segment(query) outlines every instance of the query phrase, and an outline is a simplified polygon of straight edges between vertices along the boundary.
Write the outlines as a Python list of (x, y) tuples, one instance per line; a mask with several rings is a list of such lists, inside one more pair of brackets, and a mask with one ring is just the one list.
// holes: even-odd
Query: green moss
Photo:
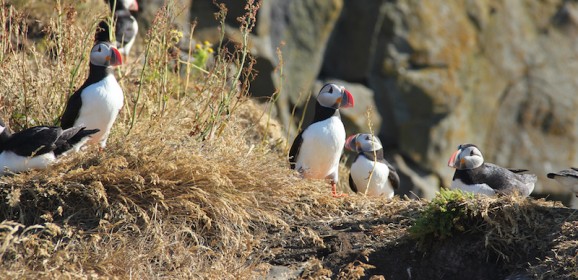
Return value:
[(473, 201), (473, 194), (465, 193), (459, 190), (452, 190), (442, 189), (431, 201), (412, 226), (409, 231), (411, 237), (417, 239), (422, 243), (426, 240), (435, 239), (443, 239), (453, 235), (457, 232), (464, 232), (475, 227), (476, 221), (476, 217), (479, 212), (477, 204)]

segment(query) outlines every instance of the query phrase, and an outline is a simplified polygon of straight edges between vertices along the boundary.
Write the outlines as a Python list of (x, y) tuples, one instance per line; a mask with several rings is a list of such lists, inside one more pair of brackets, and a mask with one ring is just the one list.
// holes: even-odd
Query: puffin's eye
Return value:
[(329, 93), (333, 93), (333, 86), (330, 86), (329, 91)]
[(100, 44), (97, 51), (100, 52), (101, 52), (101, 47)]
[(470, 155), (471, 156), (475, 155), (474, 154), (474, 150), (471, 150)]

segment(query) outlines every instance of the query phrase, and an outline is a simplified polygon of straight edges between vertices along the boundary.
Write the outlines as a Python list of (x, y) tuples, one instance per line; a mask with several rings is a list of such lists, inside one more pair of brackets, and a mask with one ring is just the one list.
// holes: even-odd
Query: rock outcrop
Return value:
[[(574, 145), (578, 137), (578, 116), (572, 111), (578, 102), (575, 92), (578, 88), (578, 81), (574, 77), (578, 71), (578, 63), (573, 62), (578, 46), (578, 3), (560, 0), (538, 2), (527, 0), (506, 1), (476, 0), (452, 2), (438, 0), (360, 1), (348, 0), (298, 1), (272, 0), (264, 1), (258, 15), (258, 24), (252, 35), (252, 50), (257, 58), (259, 75), (252, 88), (254, 96), (270, 96), (277, 88), (281, 88), (281, 97), (277, 105), (279, 118), (288, 126), (292, 107), (298, 106), (298, 113), (306, 112), (303, 96), (316, 92), (321, 81), (340, 80), (363, 88), (363, 108), (343, 117), (351, 125), (350, 132), (367, 131), (367, 120), (364, 108), (376, 107), (375, 118), (371, 120), (383, 143), (399, 159), (420, 170), (421, 178), (437, 178), (438, 186), (448, 186), (454, 171), (446, 166), (448, 157), (459, 143), (474, 143), (481, 147), (487, 160), (503, 166), (528, 169), (540, 177), (536, 193), (562, 193), (561, 188), (544, 177), (547, 172), (578, 164), (578, 150)], [(205, 1), (191, 1), (190, 19), (197, 19), (199, 24), (195, 32), (203, 40), (213, 38), (218, 26), (213, 15), (217, 7)], [(223, 1), (229, 9), (229, 17), (226, 22), (233, 29), (237, 24), (235, 18), (244, 12), (240, 1)], [(276, 48), (283, 50), (283, 77), (273, 70), (279, 63)]]

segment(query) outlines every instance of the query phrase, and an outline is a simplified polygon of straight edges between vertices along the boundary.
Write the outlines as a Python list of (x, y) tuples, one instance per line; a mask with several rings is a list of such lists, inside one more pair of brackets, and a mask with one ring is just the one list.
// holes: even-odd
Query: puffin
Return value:
[(485, 163), (482, 154), (477, 146), (470, 144), (463, 144), (458, 146), (457, 151), (453, 153), (448, 162), (448, 166), (456, 169), (451, 184), (451, 189), (459, 189), (465, 192), (476, 193), (492, 196), (498, 194), (503, 194), (507, 195), (517, 193), (524, 197), (529, 196), (533, 190), (538, 177), (534, 174), (520, 174), (529, 170), (522, 169), (509, 169), (490, 163)]
[(100, 130), (94, 129), (89, 130), (81, 126), (77, 126), (66, 129), (54, 126), (37, 126), (29, 128), (13, 134), (0, 118), (0, 174), (4, 175), (9, 172), (20, 172), (32, 169), (44, 169), (50, 164), (54, 162), (60, 157), (73, 150), (75, 146), (80, 145), (89, 140), (90, 137)]
[(344, 146), (346, 138), (346, 132), (340, 116), (339, 109), (346, 108), (354, 106), (354, 100), (350, 92), (343, 87), (332, 83), (328, 83), (323, 86), (317, 95), (315, 109), (314, 118), (311, 124), (310, 124), (298, 134), (294, 140), (289, 152), (289, 160), (291, 169), (297, 170), (303, 178), (324, 179), (329, 179), (331, 184), (332, 194), (336, 198), (344, 195), (337, 195), (336, 186), (338, 182), (338, 170), (340, 159)]
[(369, 196), (383, 196), (389, 198), (394, 197), (394, 190), (398, 188), (400, 183), (400, 179), (394, 167), (384, 159), (383, 147), (379, 139), (372, 134), (362, 133), (353, 135), (346, 139), (345, 148), (357, 153), (357, 154), (350, 168), (349, 183), (351, 190), (357, 193), (363, 193)]
[(556, 180), (559, 183), (565, 186), (569, 189), (574, 192), (577, 197), (578, 197), (578, 168), (572, 167), (569, 168), (571, 169), (562, 170), (558, 172), (554, 173), (548, 173), (547, 176), (548, 178)]
[(99, 150), (101, 151), (105, 148), (111, 128), (124, 102), (123, 92), (114, 75), (112, 67), (122, 63), (122, 59), (118, 50), (108, 42), (97, 42), (93, 47), (90, 53), (89, 72), (88, 77), (79, 89), (69, 97), (64, 112), (61, 117), (61, 127), (65, 129), (77, 126), (100, 130), (87, 142), (90, 144), (100, 144)]
[[(114, 31), (115, 39), (113, 43), (124, 57), (127, 57), (135, 41), (138, 30), (138, 22), (130, 12), (138, 12), (138, 4), (136, 0), (108, 0), (108, 2), (110, 9), (114, 14), (115, 29)], [(99, 23), (95, 37), (95, 41), (105, 41), (112, 42), (110, 37), (111, 33), (109, 22), (104, 20)]]

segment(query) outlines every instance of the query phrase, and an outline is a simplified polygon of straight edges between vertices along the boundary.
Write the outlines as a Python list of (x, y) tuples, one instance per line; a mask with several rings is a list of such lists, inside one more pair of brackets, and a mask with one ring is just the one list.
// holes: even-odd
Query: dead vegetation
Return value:
[[(392, 200), (372, 199), (354, 195), (341, 199), (331, 198), (327, 182), (300, 180), (287, 166), (282, 128), (259, 105), (248, 99), (251, 60), (241, 46), (236, 53), (222, 53), (212, 69), (174, 72), (189, 65), (164, 52), (172, 48), (179, 33), (170, 27), (171, 6), (159, 13), (154, 30), (141, 37), (139, 54), (116, 73), (125, 92), (126, 103), (104, 154), (91, 149), (69, 156), (47, 170), (26, 172), (0, 178), (0, 276), (8, 278), (119, 278), (194, 278), (262, 278), (278, 268), (288, 277), (348, 279), (380, 275), (390, 279), (426, 279), (456, 279), (467, 274), (472, 279), (506, 276), (517, 273), (540, 279), (577, 279), (578, 214), (557, 203), (516, 198), (488, 198), (455, 196), (436, 207), (426, 201), (396, 198)], [(46, 36), (35, 42), (20, 43), (31, 29), (25, 27), (1, 30), (0, 115), (16, 130), (35, 125), (56, 123), (68, 95), (83, 82), (94, 26), (104, 15), (86, 7), (102, 5), (101, 1), (56, 1), (59, 9), (44, 9), (52, 13), (23, 12), (39, 2), (30, 0), (10, 6), (3, 2), (2, 24), (6, 26), (25, 18), (40, 19)], [(456, 208), (460, 220), (450, 219), (452, 227), (439, 234), (410, 235), (409, 229), (425, 217), (436, 217), (445, 206)], [(341, 186), (345, 188), (347, 172), (342, 172)], [(244, 83), (232, 82), (238, 75)]]

